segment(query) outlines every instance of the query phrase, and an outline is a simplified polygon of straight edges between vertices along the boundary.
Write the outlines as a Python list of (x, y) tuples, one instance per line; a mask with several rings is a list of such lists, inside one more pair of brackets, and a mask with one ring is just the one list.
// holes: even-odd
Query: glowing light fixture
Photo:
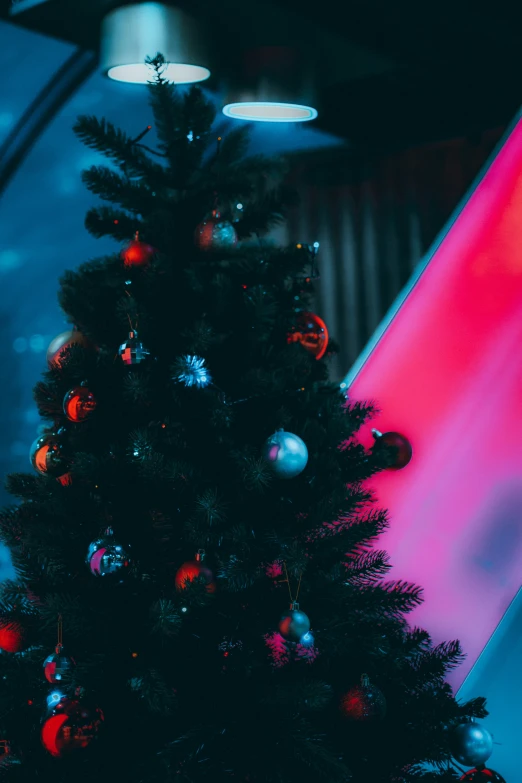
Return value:
[(248, 121), (287, 123), (306, 122), (314, 119), (319, 115), (314, 105), (308, 63), (300, 57), (296, 50), (285, 47), (262, 47), (249, 52), (244, 63), (236, 71), (241, 74), (242, 84), (231, 89), (223, 108), (224, 115), (231, 118)]
[(317, 110), (312, 107), (289, 103), (275, 102), (242, 102), (227, 104), (223, 109), (224, 116), (250, 121), (277, 122), (299, 122), (314, 120), (318, 114)]
[(103, 20), (101, 31), (101, 68), (110, 78), (118, 81), (145, 84), (151, 79), (153, 69), (145, 63), (146, 57), (154, 57), (158, 52), (163, 55), (167, 64), (162, 75), (169, 81), (183, 84), (203, 81), (210, 76), (210, 71), (205, 64), (205, 56), (196, 25), (192, 19), (179, 9), (155, 1), (122, 6), (111, 11)]

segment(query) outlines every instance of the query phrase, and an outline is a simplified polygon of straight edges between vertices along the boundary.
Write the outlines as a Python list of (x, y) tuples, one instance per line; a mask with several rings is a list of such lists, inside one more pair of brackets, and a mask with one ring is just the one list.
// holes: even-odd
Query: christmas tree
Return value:
[(405, 617), (422, 600), (419, 586), (386, 579), (391, 563), (374, 542), (389, 523), (386, 512), (376, 506), (368, 479), (395, 460), (394, 447), (367, 451), (357, 442), (357, 429), (375, 413), (374, 405), (352, 402), (328, 376), (328, 336), (324, 323), (311, 312), (317, 264), (315, 247), (279, 248), (263, 237), (283, 218), (294, 197), (283, 187), (283, 162), (247, 155), (248, 132), (243, 125), (219, 140), (212, 131), (214, 109), (197, 87), (181, 93), (162, 79), (162, 58), (155, 58), (149, 92), (157, 145), (149, 147), (145, 131), (133, 139), (106, 121), (80, 116), (74, 129), (82, 141), (105, 154), (111, 165), (92, 167), (82, 175), (88, 188), (108, 204), (90, 209), (85, 222), (90, 233), (127, 242), (124, 252), (88, 262), (63, 277), (58, 298), (72, 328), (50, 345), (47, 370), (34, 395), (46, 425), (32, 449), (33, 473), (9, 475), (8, 488), (19, 501), (0, 515), (1, 538), (11, 550), (17, 578), (1, 585), (0, 606), (2, 771), (14, 780), (86, 783), (196, 781), (372, 783), (457, 780), (461, 773), (450, 757), (449, 728), (486, 714), (482, 698), (459, 706), (444, 677), (463, 655), (456, 641), (434, 647), (426, 631), (409, 627)]

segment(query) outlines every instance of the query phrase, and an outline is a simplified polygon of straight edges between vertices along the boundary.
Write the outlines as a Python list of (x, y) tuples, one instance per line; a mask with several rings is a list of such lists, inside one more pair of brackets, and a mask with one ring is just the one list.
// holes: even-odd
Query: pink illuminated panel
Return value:
[[(453, 675), (453, 685), (458, 686), (480, 654), (522, 582), (522, 122), (520, 118), (452, 224), (428, 258), (415, 283), (397, 305), (390, 320), (363, 361), (347, 379), (351, 399), (376, 399), (383, 413), (371, 424), (383, 432), (393, 429), (406, 435), (413, 444), (413, 460), (403, 471), (382, 473), (373, 480), (380, 502), (390, 510), (391, 526), (381, 542), (390, 551), (396, 576), (417, 582), (425, 587), (425, 602), (410, 618), (425, 627), (437, 641), (459, 637), (469, 658)], [(372, 441), (369, 427), (361, 435), (366, 444)]]

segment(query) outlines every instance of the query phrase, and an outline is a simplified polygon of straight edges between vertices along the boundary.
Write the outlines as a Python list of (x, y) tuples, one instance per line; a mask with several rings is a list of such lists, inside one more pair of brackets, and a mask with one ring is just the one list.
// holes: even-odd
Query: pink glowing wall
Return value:
[[(412, 440), (414, 459), (403, 471), (379, 474), (373, 482), (380, 501), (390, 509), (392, 524), (381, 543), (391, 552), (395, 576), (417, 582), (425, 587), (425, 603), (412, 616), (412, 621), (428, 629), (436, 641), (460, 637), (469, 658), (453, 675), (453, 686), (458, 687), (490, 638), (522, 582), (522, 122), (519, 118), (465, 203), (428, 258), (364, 357), (346, 380), (351, 398), (377, 400), (383, 412), (372, 424), (382, 431), (398, 430)], [(372, 440), (369, 427), (361, 436), (367, 444)]]

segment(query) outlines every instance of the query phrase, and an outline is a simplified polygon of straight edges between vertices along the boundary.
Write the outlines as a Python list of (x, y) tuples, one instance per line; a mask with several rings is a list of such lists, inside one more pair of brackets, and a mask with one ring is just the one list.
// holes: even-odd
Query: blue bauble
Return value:
[(308, 461), (308, 452), (307, 447), (303, 440), (298, 436), (292, 433), (280, 429), (266, 441), (263, 454), (265, 460), (270, 466), (278, 478), (285, 479), (290, 479), (300, 474), (306, 466)]
[(284, 639), (291, 642), (297, 643), (301, 641), (302, 637), (309, 633), (311, 627), (309, 618), (304, 612), (299, 609), (299, 604), (294, 602), (291, 606), (290, 610), (281, 617), (279, 624), (279, 632)]
[(214, 210), (211, 216), (198, 225), (195, 232), (195, 242), (198, 249), (204, 252), (225, 252), (234, 249), (238, 241), (237, 233), (232, 223), (222, 219), (220, 213)]
[(491, 734), (484, 728), (473, 720), (457, 726), (453, 729), (450, 740), (450, 749), (453, 756), (458, 762), (466, 766), (471, 766), (476, 767), (485, 764), (493, 752), (493, 739)]

